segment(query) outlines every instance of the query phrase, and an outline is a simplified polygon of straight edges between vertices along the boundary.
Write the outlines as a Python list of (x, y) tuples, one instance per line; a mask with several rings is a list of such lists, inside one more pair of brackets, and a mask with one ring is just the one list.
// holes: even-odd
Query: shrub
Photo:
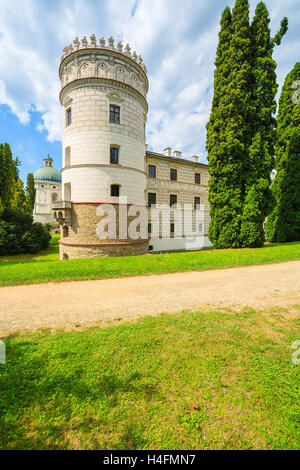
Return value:
[(35, 253), (48, 247), (51, 236), (47, 227), (43, 227), (41, 223), (33, 223), (33, 217), (21, 211), (6, 211), (0, 220), (0, 255), (11, 255), (23, 253)]

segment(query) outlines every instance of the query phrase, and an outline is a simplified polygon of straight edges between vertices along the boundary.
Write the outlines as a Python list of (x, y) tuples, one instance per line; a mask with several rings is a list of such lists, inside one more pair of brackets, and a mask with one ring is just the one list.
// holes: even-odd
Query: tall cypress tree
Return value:
[(278, 125), (278, 139), (276, 147), (276, 175), (275, 180), (272, 186), (272, 191), (276, 201), (276, 207), (268, 219), (266, 227), (267, 236), (271, 242), (286, 242), (300, 240), (300, 105), (299, 100), (295, 94), (294, 83), (300, 80), (300, 63), (296, 63), (293, 69), (286, 77), (279, 102)]
[[(274, 161), (274, 147), (276, 136), (274, 114), (276, 110), (275, 96), (277, 91), (276, 74), (276, 63), (272, 57), (274, 45), (279, 44), (287, 29), (287, 19), (283, 19), (279, 33), (272, 39), (270, 34), (268, 10), (263, 2), (258, 3), (252, 25), (249, 24), (249, 0), (236, 0), (228, 33), (224, 35), (224, 11), (221, 23), (221, 30), (216, 63), (214, 96), (210, 120), (207, 127), (207, 144), (210, 178), (209, 198), (211, 209), (211, 222), (209, 237), (215, 248), (238, 247), (255, 247), (262, 246), (264, 242), (263, 222), (272, 208), (273, 199), (270, 189), (270, 176)], [(224, 73), (224, 64), (221, 57), (226, 58), (228, 77)], [(230, 19), (230, 10), (226, 9), (226, 17)]]
[(26, 195), (26, 211), (31, 214), (32, 214), (35, 202), (35, 198), (36, 192), (34, 185), (34, 177), (32, 173), (29, 173), (27, 176)]
[[(210, 176), (209, 183), (209, 195), (211, 222), (209, 229), (209, 239), (216, 245), (218, 241), (222, 227), (222, 217), (223, 203), (225, 188), (229, 191), (226, 186), (226, 165), (223, 159), (223, 149), (225, 141), (223, 134), (224, 132), (224, 121), (222, 117), (222, 112), (225, 113), (226, 109), (222, 101), (225, 95), (224, 91), (228, 85), (230, 70), (230, 65), (229, 46), (232, 34), (232, 16), (229, 7), (226, 7), (222, 15), (221, 22), (221, 29), (219, 35), (219, 42), (215, 64), (216, 65), (214, 81), (214, 93), (211, 112), (210, 119), (207, 125), (207, 146)], [(227, 201), (231, 195), (228, 194)]]
[(269, 26), (270, 20), (268, 11), (264, 3), (260, 2), (257, 6), (251, 27), (252, 61), (251, 106), (249, 110), (251, 122), (251, 138), (245, 170), (246, 177), (245, 200), (241, 230), (242, 246), (253, 247), (259, 247), (263, 245), (265, 237), (263, 224), (272, 207), (273, 200), (270, 188), (271, 182), (271, 172), (274, 167), (274, 150), (276, 135), (275, 129), (276, 125), (275, 115), (276, 109), (276, 103), (275, 98), (278, 86), (276, 82), (276, 62), (272, 59), (274, 44), (271, 35)]
[(15, 169), (11, 151), (9, 146), (6, 142), (5, 144), (0, 144), (0, 218), (4, 211), (10, 208), (11, 203), (13, 195), (13, 189)]
[(225, 9), (221, 22), (221, 29), (217, 53), (215, 77), (215, 90), (213, 104), (210, 118), (207, 128), (207, 143), (210, 180), (209, 200), (211, 211), (211, 222), (209, 232), (209, 237), (215, 248), (240, 247), (241, 243), (240, 233), (243, 209), (244, 191), (244, 168), (247, 155), (247, 144), (249, 132), (249, 122), (248, 117), (250, 100), (249, 89), (251, 67), (250, 63), (251, 55), (251, 40), (249, 26), (249, 0), (237, 0), (231, 16), (229, 8)]

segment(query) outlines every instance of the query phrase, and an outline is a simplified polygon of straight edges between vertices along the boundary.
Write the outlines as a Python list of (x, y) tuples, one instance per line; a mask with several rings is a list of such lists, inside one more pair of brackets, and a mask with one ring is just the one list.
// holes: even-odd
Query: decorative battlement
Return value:
[(131, 52), (131, 48), (128, 44), (124, 47), (120, 40), (115, 47), (114, 42), (114, 38), (111, 36), (108, 40), (108, 45), (103, 37), (101, 37), (98, 45), (96, 37), (93, 33), (90, 39), (90, 44), (85, 35), (80, 41), (77, 36), (73, 42), (74, 46), (71, 44), (63, 49), (64, 54), (62, 56), (61, 61), (62, 61), (71, 54), (75, 52), (80, 50), (91, 49), (104, 49), (114, 51), (123, 55), (129, 58), (135, 62), (147, 73), (148, 72), (140, 54), (139, 57), (135, 51)]

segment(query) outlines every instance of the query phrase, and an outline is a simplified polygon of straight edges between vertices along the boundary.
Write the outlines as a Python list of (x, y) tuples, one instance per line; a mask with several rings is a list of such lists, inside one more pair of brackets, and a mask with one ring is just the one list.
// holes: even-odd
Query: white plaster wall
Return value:
[[(62, 174), (64, 184), (71, 183), (71, 196), (72, 202), (117, 202), (118, 198), (111, 197), (111, 184), (117, 184), (121, 186), (120, 196), (127, 196), (129, 204), (140, 204), (145, 205), (146, 175), (142, 172), (124, 168), (117, 166), (101, 166), (99, 167), (89, 167), (69, 168), (64, 170)], [(65, 199), (64, 193), (62, 198)]]
[[(110, 196), (110, 188), (113, 183), (121, 186), (121, 196), (127, 196), (129, 203), (145, 205), (146, 178), (145, 167), (145, 104), (127, 91), (115, 87), (100, 85), (94, 85), (77, 88), (70, 92), (63, 108), (63, 120), (64, 124), (63, 135), (63, 161), (62, 184), (71, 183), (71, 198), (73, 202), (111, 202), (117, 199)], [(109, 123), (109, 104), (115, 104), (121, 107), (121, 124)], [(110, 148), (113, 144), (119, 147), (119, 165), (110, 165)], [(72, 125), (66, 126), (66, 110), (71, 106), (72, 112)], [(65, 149), (70, 147), (70, 164), (65, 166)], [(63, 190), (63, 199), (66, 198)]]

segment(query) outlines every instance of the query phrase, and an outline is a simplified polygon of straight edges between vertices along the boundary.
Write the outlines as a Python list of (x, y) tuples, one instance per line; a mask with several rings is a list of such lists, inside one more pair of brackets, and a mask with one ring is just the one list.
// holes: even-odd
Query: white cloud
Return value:
[[(147, 67), (150, 84), (149, 96), (148, 143), (157, 152), (168, 146), (181, 150), (187, 155), (197, 154), (203, 157), (205, 153), (205, 126), (209, 117), (212, 95), (214, 61), (221, 13), (227, 4), (233, 6), (234, 0), (211, 2), (204, 0), (121, 0), (55, 0), (49, 2), (38, 0), (0, 0), (1, 15), (0, 22), (0, 103), (6, 103), (23, 124), (29, 124), (31, 107), (41, 113), (41, 122), (36, 126), (40, 132), (47, 131), (48, 141), (61, 139), (61, 111), (58, 97), (60, 85), (57, 71), (63, 47), (77, 36), (96, 34), (98, 38), (103, 35), (107, 38), (111, 33), (118, 40), (129, 42), (133, 49), (142, 54)], [(273, 35), (278, 30), (282, 16), (289, 16), (290, 29), (281, 46), (276, 49), (275, 57), (278, 63), (278, 74), (281, 85), (285, 76), (297, 60), (299, 46), (298, 29), (299, 17), (298, 0), (266, 1), (271, 13)], [(258, 1), (250, 0), (252, 14)]]

